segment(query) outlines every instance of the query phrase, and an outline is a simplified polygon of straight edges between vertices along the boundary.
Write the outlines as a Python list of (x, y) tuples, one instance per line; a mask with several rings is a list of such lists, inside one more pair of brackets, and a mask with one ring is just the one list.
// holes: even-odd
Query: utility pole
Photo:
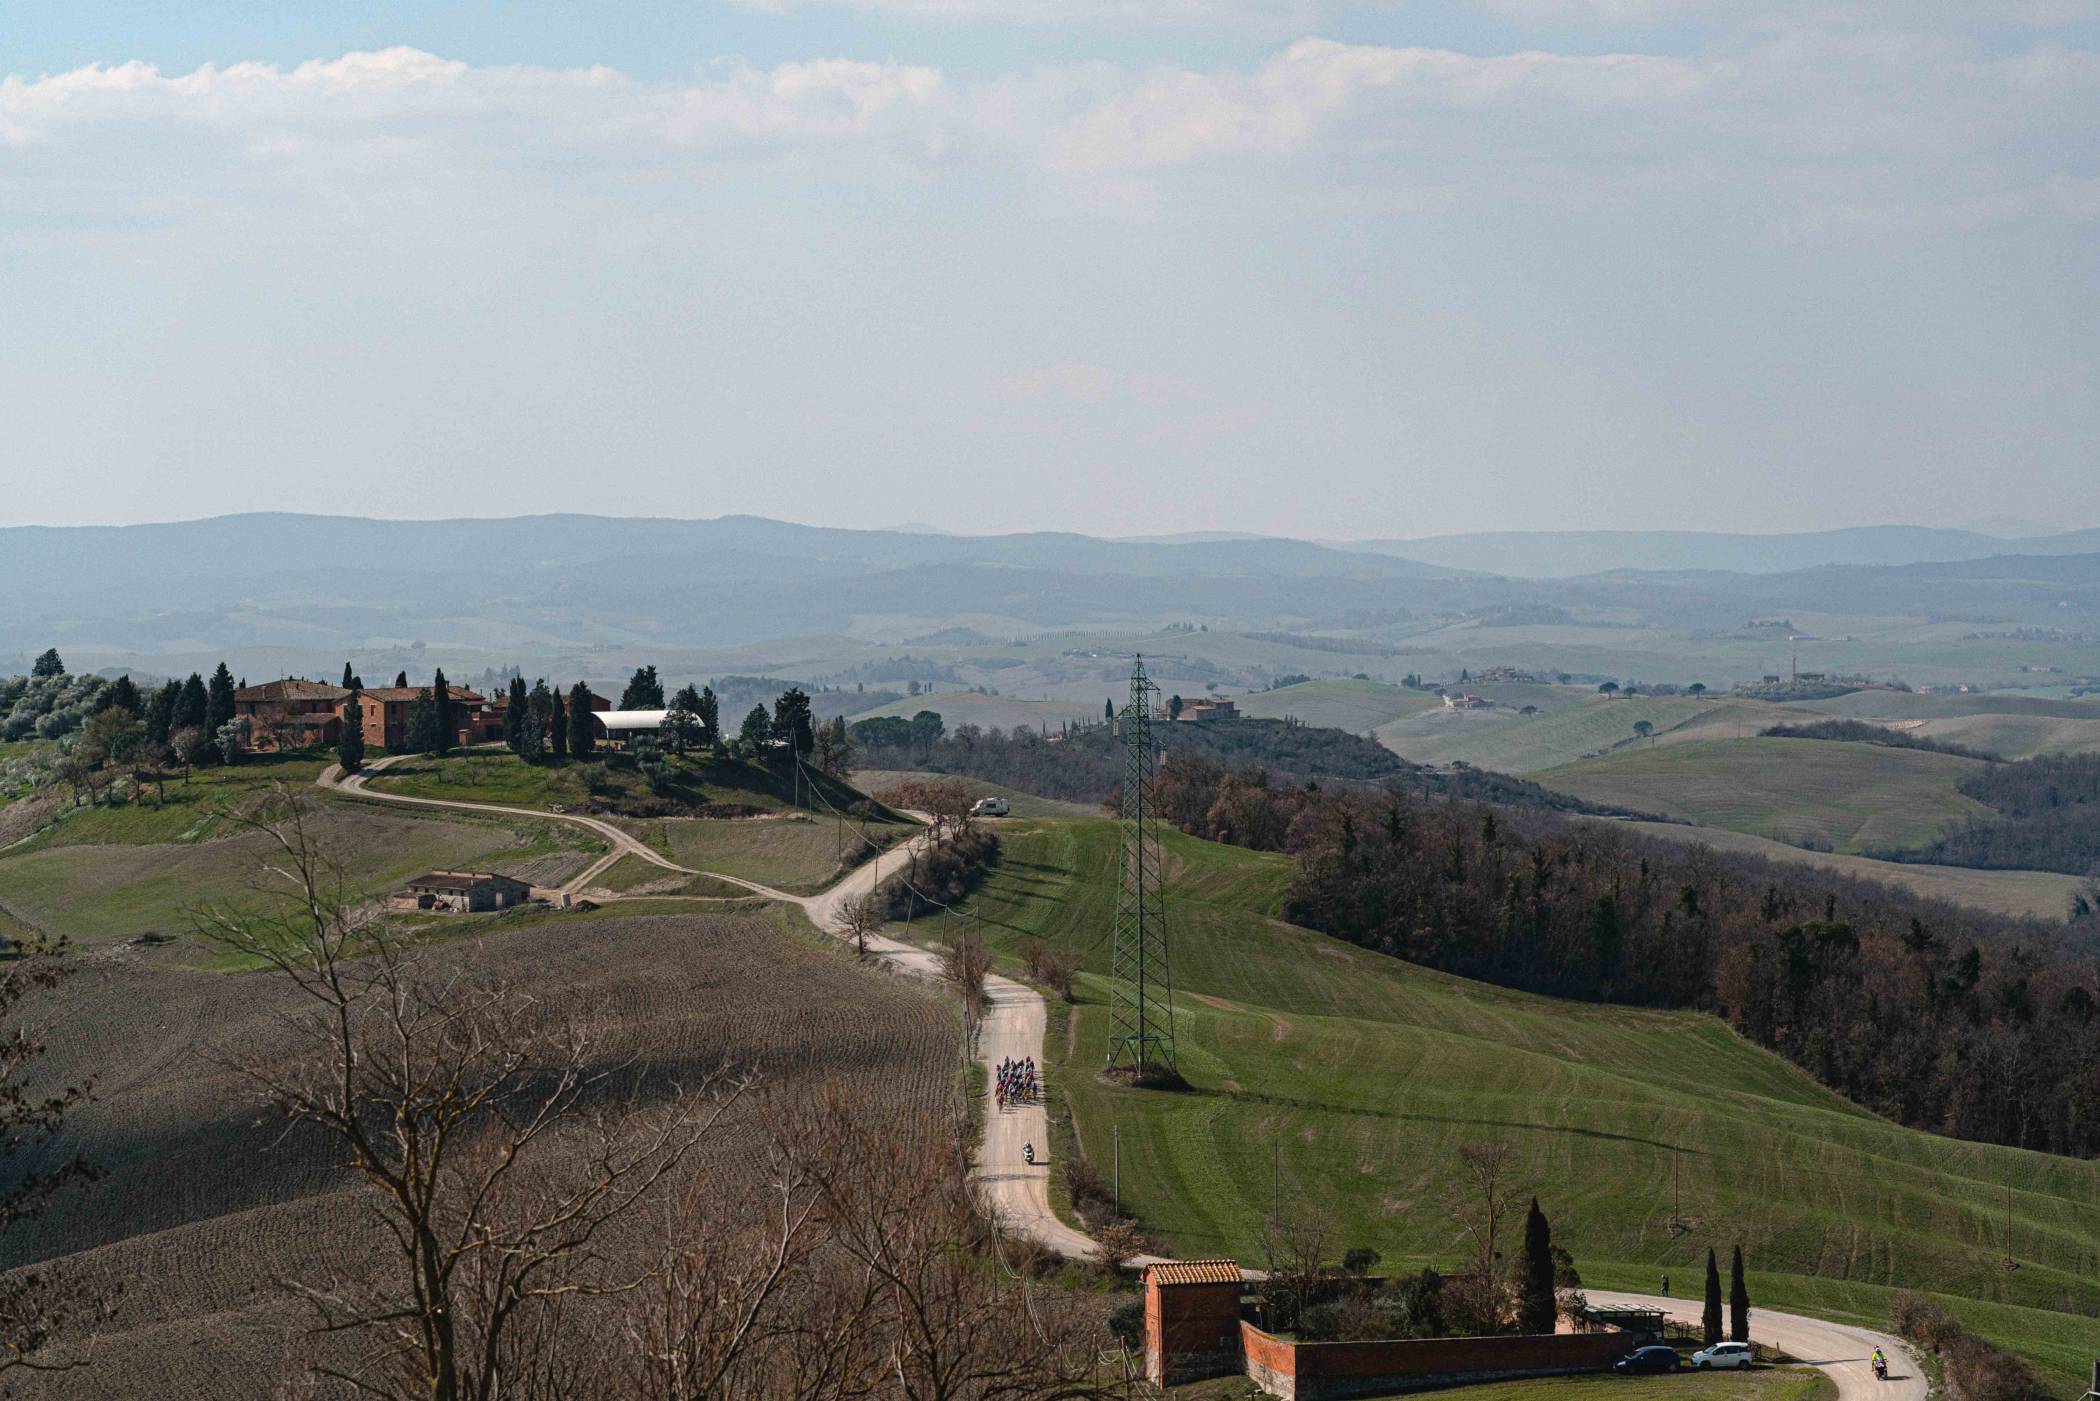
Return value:
[(1119, 1218), (1122, 1214), (1120, 1208), (1120, 1124), (1112, 1125), (1112, 1188), (1113, 1214)]

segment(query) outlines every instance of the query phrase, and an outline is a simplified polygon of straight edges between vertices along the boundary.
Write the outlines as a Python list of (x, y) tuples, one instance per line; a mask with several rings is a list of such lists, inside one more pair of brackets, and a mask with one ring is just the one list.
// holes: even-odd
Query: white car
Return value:
[(1719, 1342), (1692, 1355), (1690, 1362), (1694, 1369), (1748, 1368), (1754, 1365), (1755, 1357), (1750, 1344), (1742, 1342)]
[(1009, 815), (1010, 807), (1006, 799), (995, 797), (986, 797), (978, 800), (971, 809), (972, 815), (982, 817), (1003, 817)]

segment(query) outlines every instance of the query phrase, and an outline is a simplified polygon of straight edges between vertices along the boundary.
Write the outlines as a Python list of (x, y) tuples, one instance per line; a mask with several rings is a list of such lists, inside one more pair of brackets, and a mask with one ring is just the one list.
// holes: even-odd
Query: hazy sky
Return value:
[(0, 522), (104, 523), (271, 509), (435, 516), (561, 510), (692, 516), (744, 511), (824, 523), (1130, 533), (1221, 528), (1336, 537), (1617, 525), (1759, 530), (2020, 515), (2069, 526), (2100, 523), (2100, 0), (622, 0), (448, 3), (72, 0), (4, 7), (0, 59)]

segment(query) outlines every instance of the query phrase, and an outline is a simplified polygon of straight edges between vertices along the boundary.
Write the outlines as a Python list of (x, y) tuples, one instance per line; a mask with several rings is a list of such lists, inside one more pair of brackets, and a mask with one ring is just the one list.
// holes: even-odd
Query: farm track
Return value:
[[(1002, 1108), (990, 1097), (995, 1069), (1002, 1060), (1032, 1058), (1040, 1068), (1045, 1062), (1043, 1039), (1047, 1013), (1041, 995), (1024, 984), (993, 974), (985, 980), (990, 1006), (980, 1026), (976, 1056), (986, 1073), (985, 1128), (972, 1166), (982, 1203), (1009, 1228), (1070, 1259), (1090, 1258), (1096, 1243), (1057, 1217), (1049, 1199), (1049, 1118), (1042, 1102)], [(346, 779), (333, 764), (315, 779), (322, 788), (361, 799), (520, 816), (571, 823), (607, 840), (613, 849), (558, 890), (571, 897), (624, 855), (636, 855), (662, 869), (691, 876), (708, 876), (800, 909), (819, 931), (838, 937), (845, 904), (870, 892), (929, 840), (922, 834), (894, 850), (878, 853), (819, 894), (801, 897), (742, 878), (679, 865), (612, 823), (578, 814), (552, 813), (488, 803), (413, 797), (367, 788), (368, 777), (395, 759), (391, 756)], [(879, 935), (868, 941), (871, 960), (878, 966), (915, 978), (938, 981), (942, 973), (936, 952)], [(1026, 1162), (1024, 1147), (1037, 1145), (1037, 1162)]]

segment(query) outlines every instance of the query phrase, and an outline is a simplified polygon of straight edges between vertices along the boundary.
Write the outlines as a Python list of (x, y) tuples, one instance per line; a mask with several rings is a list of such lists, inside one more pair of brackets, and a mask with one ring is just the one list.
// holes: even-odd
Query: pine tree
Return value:
[(772, 737), (772, 725), (765, 706), (756, 704), (746, 716), (741, 727), (739, 740), (742, 748), (747, 755), (755, 755), (763, 752), (767, 743)]
[(547, 748), (549, 756), (555, 765), (562, 765), (567, 763), (569, 736), (567, 714), (559, 688), (550, 688), (550, 706), (547, 730)]
[(1722, 1340), (1722, 1295), (1717, 1260), (1714, 1250), (1709, 1248), (1706, 1271), (1705, 1301), (1702, 1321), (1704, 1341), (1708, 1347)]
[(1730, 1306), (1730, 1339), (1737, 1342), (1749, 1342), (1749, 1325), (1750, 1299), (1745, 1276), (1743, 1249), (1739, 1243), (1734, 1247), (1731, 1271)]
[(593, 719), (592, 695), (586, 682), (580, 681), (571, 689), (568, 714), (569, 734), (569, 749), (578, 761), (589, 760), (595, 748), (595, 723)]
[(638, 668), (623, 692), (618, 708), (622, 710), (645, 710), (665, 708), (664, 692), (654, 665)]
[(666, 710), (660, 730), (663, 743), (675, 753), (682, 756), (686, 750), (701, 739), (703, 730), (698, 711), (700, 699), (696, 689), (689, 684), (674, 694)]
[(522, 754), (524, 750), (524, 732), (530, 721), (530, 697), (521, 675), (511, 679), (508, 691), (504, 720), (504, 732), (506, 745), (512, 752)]
[(343, 689), (355, 689), (355, 680), (350, 662), (346, 660), (343, 669), (341, 685)]
[(214, 735), (234, 718), (236, 707), (235, 700), (236, 682), (223, 660), (216, 669), (209, 683), (206, 728)]
[(141, 715), (141, 699), (135, 684), (127, 673), (119, 677), (106, 693), (106, 705), (118, 708), (134, 716)]
[(442, 756), (450, 752), (455, 742), (457, 732), (453, 706), (443, 669), (436, 669), (431, 690), (434, 753)]
[(808, 755), (814, 749), (814, 735), (809, 698), (801, 689), (792, 687), (776, 699), (772, 725), (773, 737), (785, 741), (790, 757)]
[(204, 730), (209, 712), (209, 701), (204, 681), (198, 673), (193, 672), (182, 685), (171, 728)]
[(721, 731), (719, 701), (711, 686), (702, 686), (696, 711), (699, 717), (703, 733), (703, 741), (720, 753), (725, 747), (725, 738)]
[(362, 770), (365, 754), (365, 740), (363, 730), (363, 709), (354, 689), (342, 715), (337, 751), (340, 770), (345, 776)]
[(1525, 1221), (1522, 1272), (1519, 1287), (1518, 1315), (1520, 1332), (1538, 1334), (1553, 1333), (1556, 1324), (1555, 1271), (1550, 1226), (1537, 1201), (1533, 1198)]
[(42, 679), (66, 674), (64, 664), (56, 647), (48, 649), (37, 657), (32, 666), (31, 674), (33, 678)]

